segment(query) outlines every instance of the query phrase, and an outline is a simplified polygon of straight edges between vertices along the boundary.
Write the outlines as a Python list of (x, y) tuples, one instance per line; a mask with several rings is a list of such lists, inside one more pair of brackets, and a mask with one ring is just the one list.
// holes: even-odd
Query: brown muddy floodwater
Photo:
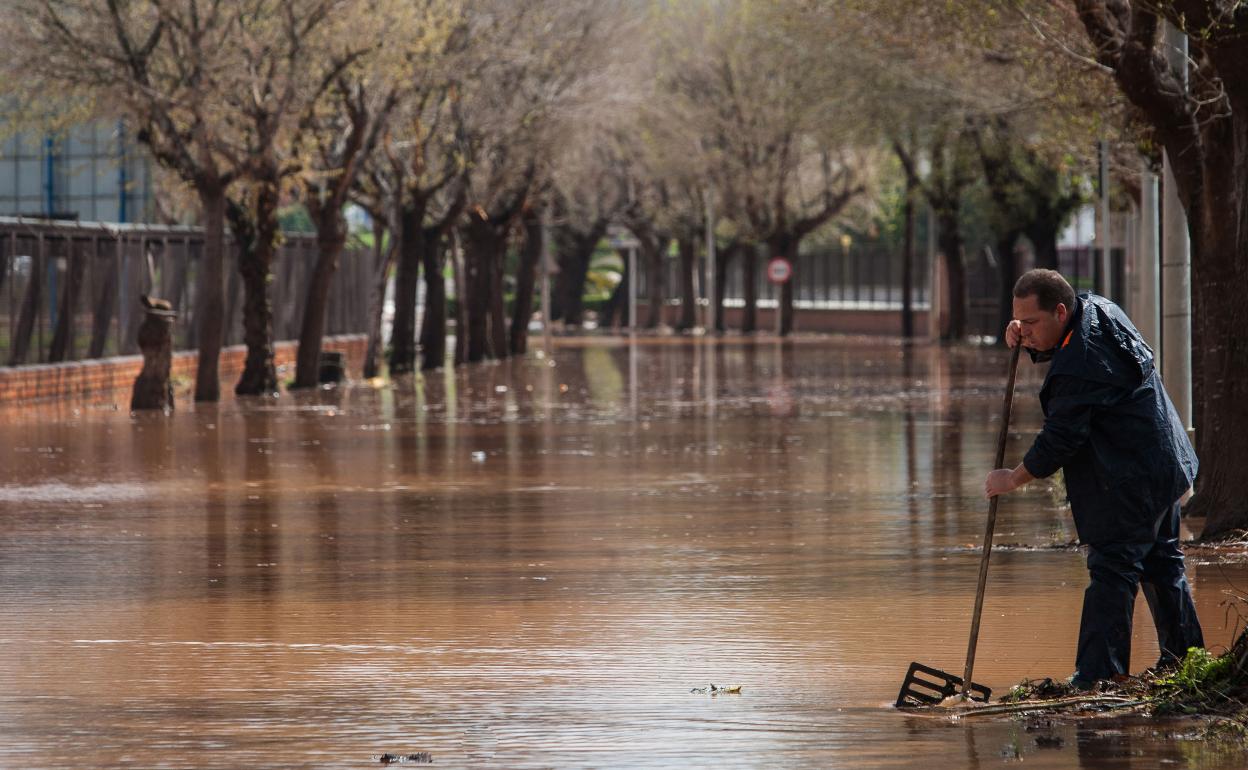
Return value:
[[(0, 412), (0, 767), (357, 768), (376, 766), (376, 755), (429, 752), (440, 767), (732, 767), (783, 768), (993, 767), (1025, 761), (1027, 767), (1237, 767), (1242, 763), (1189, 738), (1195, 723), (1106, 720), (1093, 723), (948, 722), (899, 714), (889, 706), (911, 659), (961, 671), (986, 505), (980, 495), (995, 443), (1006, 356), (1001, 350), (929, 348), (850, 339), (705, 343), (682, 340), (562, 342), (550, 367), (540, 356), (398, 382), (204, 407), (181, 403), (175, 416), (132, 418), (107, 406), (79, 404)], [(1070, 674), (1085, 571), (1080, 552), (1007, 550), (994, 554), (976, 676), (1000, 692), (1022, 679)], [(1073, 527), (1050, 487), (1039, 483), (1003, 504), (996, 542), (1042, 545), (1071, 539)], [(1210, 645), (1230, 640), (1224, 590), (1248, 585), (1245, 566), (1188, 562)], [(1025, 363), (1008, 460), (1017, 462), (1039, 422), (1037, 370)], [(1155, 638), (1140, 600), (1134, 665), (1142, 669), (1156, 657)], [(690, 692), (711, 683), (743, 686), (739, 696)]]

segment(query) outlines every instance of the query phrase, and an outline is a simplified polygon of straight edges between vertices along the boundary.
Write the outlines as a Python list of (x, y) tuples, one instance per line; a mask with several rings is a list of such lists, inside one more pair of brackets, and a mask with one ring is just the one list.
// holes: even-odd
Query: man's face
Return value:
[(1058, 345), (1067, 320), (1069, 311), (1064, 304), (1058, 303), (1053, 312), (1040, 309), (1035, 294), (1020, 298), (1016, 296), (1013, 300), (1013, 317), (1021, 323), (1022, 345), (1034, 350), (1044, 351), (1054, 348)]

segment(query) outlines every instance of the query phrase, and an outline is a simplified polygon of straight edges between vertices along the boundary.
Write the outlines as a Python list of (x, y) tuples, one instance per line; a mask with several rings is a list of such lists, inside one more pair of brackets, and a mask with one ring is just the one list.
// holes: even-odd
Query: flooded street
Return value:
[[(890, 707), (911, 659), (961, 672), (987, 505), (981, 493), (996, 437), (1007, 356), (1002, 349), (907, 347), (888, 341), (799, 339), (782, 345), (773, 341), (562, 341), (552, 367), (541, 357), (432, 374), (429, 378), (204, 407), (181, 402), (175, 416), (132, 418), (107, 406), (65, 405), (4, 410), (0, 431), (0, 767), (334, 768), (375, 766), (377, 755), (429, 752), (440, 767), (997, 767), (1025, 760), (1028, 767), (1239, 767), (1242, 761), (1180, 737), (1196, 723), (954, 723), (900, 714)], [(1023, 678), (1070, 675), (1086, 571), (1079, 551), (1005, 548), (993, 555), (975, 676), (1000, 694)], [(1075, 531), (1051, 484), (1037, 483), (1001, 503), (996, 543), (1041, 546), (1069, 541)], [(1234, 631), (1224, 591), (1248, 585), (1248, 566), (1188, 561), (1208, 644), (1220, 651)], [(1039, 369), (1023, 361), (1007, 463), (1017, 464), (1039, 424)], [(1138, 601), (1133, 669), (1150, 666), (1158, 652), (1145, 603)], [(740, 695), (691, 692), (711, 684), (743, 686)]]

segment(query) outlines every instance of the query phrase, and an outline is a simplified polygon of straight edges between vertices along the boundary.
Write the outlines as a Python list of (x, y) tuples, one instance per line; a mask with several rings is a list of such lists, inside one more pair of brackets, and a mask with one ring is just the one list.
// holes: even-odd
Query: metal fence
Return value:
[[(879, 243), (867, 242), (845, 246), (817, 247), (801, 251), (793, 274), (795, 307), (799, 309), (860, 310), (902, 310), (903, 268), (901, 251), (890, 249)], [(1000, 335), (1001, 265), (990, 246), (983, 244), (966, 250), (968, 304), (967, 313), (968, 333), (977, 336)], [(1080, 293), (1101, 285), (1099, 253), (1093, 246), (1059, 248), (1059, 269)], [(911, 300), (914, 309), (927, 309), (930, 299), (931, 260), (921, 248), (915, 259)], [(725, 281), (725, 306), (744, 306), (744, 279), (739, 256), (717, 280)], [(760, 247), (757, 263), (756, 296), (761, 307), (772, 307), (778, 298), (778, 287), (767, 280), (765, 266), (769, 255)], [(1125, 247), (1111, 248), (1113, 300), (1123, 302), (1129, 261)], [(664, 302), (679, 304), (679, 259), (673, 254), (664, 260), (662, 289)], [(706, 297), (705, 260), (699, 257), (694, 284), (699, 297)], [(639, 299), (648, 300), (645, 263), (639, 261)], [(1030, 259), (1025, 257), (1019, 269), (1029, 267)]]
[[(794, 300), (797, 307), (818, 308), (900, 309), (902, 302), (902, 255), (873, 243), (845, 247), (804, 250), (800, 253), (794, 268)], [(741, 304), (745, 295), (742, 259), (739, 255), (728, 267), (727, 273), (717, 278), (725, 282), (725, 303), (730, 306)], [(769, 256), (763, 248), (759, 247), (755, 280), (756, 297), (764, 307), (778, 300), (778, 287), (767, 279), (766, 266)], [(927, 304), (929, 268), (927, 256), (918, 254), (914, 266), (912, 300), (916, 307)], [(679, 300), (679, 259), (672, 256), (664, 260), (663, 291), (666, 300)], [(708, 278), (705, 271), (705, 260), (699, 257), (694, 284), (700, 297), (704, 297)], [(639, 299), (648, 300), (645, 263), (639, 261)]]
[[(173, 339), (176, 350), (196, 347), (195, 283), (203, 247), (203, 231), (192, 227), (57, 222), (0, 216), (0, 366), (76, 360), (137, 353), (137, 328), (142, 319), (141, 293), (169, 300), (178, 312)], [(318, 253), (314, 237), (288, 234), (275, 261), (271, 289), (274, 340), (296, 339), (304, 308), (307, 285)], [(327, 334), (357, 333), (365, 330), (371, 254), (367, 249), (347, 249), (334, 278), (327, 317)], [(226, 345), (242, 342), (241, 314), (242, 288), (232, 247), (227, 252)]]

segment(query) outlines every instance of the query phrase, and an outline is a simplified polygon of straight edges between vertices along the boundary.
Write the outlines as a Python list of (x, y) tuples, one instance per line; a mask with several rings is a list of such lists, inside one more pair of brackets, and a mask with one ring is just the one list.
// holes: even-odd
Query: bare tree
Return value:
[[(871, 161), (855, 133), (856, 121), (832, 79), (836, 68), (828, 63), (836, 48), (814, 48), (793, 39), (779, 7), (762, 8), (747, 2), (709, 4), (677, 19), (687, 33), (668, 44), (663, 78), (667, 90), (679, 98), (679, 111), (702, 130), (694, 146), (707, 157), (706, 175), (713, 179), (727, 205), (724, 213), (748, 231), (752, 239), (767, 246), (771, 256), (784, 258), (795, 264), (802, 239), (840, 214), (853, 198), (865, 192)], [(793, 330), (792, 279), (782, 289), (780, 304), (780, 334)]]
[[(1119, 0), (1076, 0), (1062, 5), (1077, 16), (1092, 46), (1090, 56), (1109, 72), (1120, 89), (1148, 124), (1172, 164), (1178, 193), (1186, 211), (1192, 252), (1194, 410), (1198, 453), (1202, 463), (1190, 512), (1207, 515), (1206, 538), (1248, 527), (1248, 480), (1241, 470), (1248, 457), (1248, 367), (1235, 342), (1246, 320), (1241, 288), (1248, 284), (1248, 228), (1241, 226), (1248, 216), (1248, 78), (1248, 51), (1243, 46), (1248, 20), (1238, 9), (1210, 0), (1178, 0), (1164, 4)], [(1190, 76), (1170, 65), (1161, 33), (1163, 20), (1188, 33)]]
[(87, 0), (17, 0), (5, 22), (13, 54), (7, 65), (15, 73), (9, 82), (26, 88), (22, 111), (44, 115), (63, 106), (72, 118), (88, 116), (120, 116), (132, 124), (136, 136), (162, 165), (170, 169), (194, 189), (202, 209), (205, 243), (198, 272), (195, 311), (199, 356), (195, 393), (197, 401), (216, 401), (220, 394), (218, 360), (224, 334), (224, 233), (228, 187), (242, 175), (246, 161), (229, 125), (226, 93), (237, 86), (238, 33), (246, 18), (222, 3), (201, 8), (174, 0), (150, 0), (144, 3), (100, 3)]

